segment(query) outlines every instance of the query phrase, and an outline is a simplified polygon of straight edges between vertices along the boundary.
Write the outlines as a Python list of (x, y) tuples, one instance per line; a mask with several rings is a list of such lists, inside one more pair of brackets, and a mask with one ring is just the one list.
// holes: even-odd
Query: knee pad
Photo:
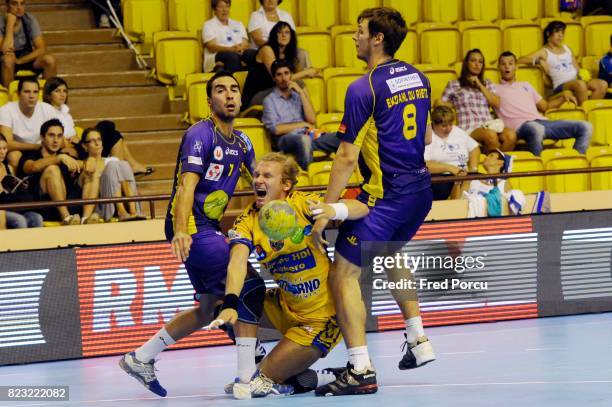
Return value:
[(246, 279), (242, 290), (239, 297), (238, 316), (238, 320), (245, 323), (256, 324), (259, 322), (263, 313), (263, 305), (266, 290), (264, 280), (258, 276), (254, 276)]

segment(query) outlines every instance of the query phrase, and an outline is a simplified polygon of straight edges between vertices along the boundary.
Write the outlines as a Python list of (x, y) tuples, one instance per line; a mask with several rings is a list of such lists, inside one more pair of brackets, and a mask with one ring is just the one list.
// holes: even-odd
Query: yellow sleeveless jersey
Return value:
[(255, 255), (263, 268), (270, 272), (280, 289), (280, 304), (289, 315), (299, 321), (310, 321), (320, 319), (326, 319), (336, 313), (331, 292), (328, 283), (328, 274), (330, 266), (330, 259), (315, 248), (311, 234), (313, 222), (307, 202), (308, 199), (321, 200), (319, 195), (294, 191), (289, 194), (286, 200), (295, 211), (297, 216), (301, 232), (281, 242), (272, 242), (263, 232), (260, 228), (258, 220), (258, 210), (254, 204), (250, 205), (236, 220), (229, 233), (230, 245), (245, 244)]

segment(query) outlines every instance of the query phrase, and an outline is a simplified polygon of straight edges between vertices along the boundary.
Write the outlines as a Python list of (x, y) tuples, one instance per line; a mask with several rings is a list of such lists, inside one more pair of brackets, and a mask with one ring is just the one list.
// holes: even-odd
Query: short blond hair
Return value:
[(433, 110), (431, 114), (431, 118), (432, 124), (436, 125), (443, 124), (452, 124), (455, 119), (455, 113), (450, 107), (446, 106), (436, 106)]
[(282, 181), (288, 180), (292, 183), (292, 189), (297, 183), (297, 177), (300, 171), (299, 166), (293, 157), (282, 153), (276, 152), (271, 152), (264, 155), (258, 162), (276, 162), (282, 164)]

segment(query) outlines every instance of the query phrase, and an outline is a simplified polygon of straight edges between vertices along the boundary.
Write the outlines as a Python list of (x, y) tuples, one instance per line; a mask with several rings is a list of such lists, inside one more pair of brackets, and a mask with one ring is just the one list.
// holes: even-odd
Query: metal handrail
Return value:
[[(159, 201), (170, 200), (171, 194), (158, 194), (156, 195), (143, 195), (127, 197), (100, 198), (94, 199), (76, 199), (61, 201), (49, 201), (0, 204), (0, 210), (11, 210), (34, 209), (62, 206), (69, 206), (93, 204), (137, 202), (149, 201), (149, 205), (151, 219), (155, 218), (155, 209), (154, 202)], [(495, 178), (500, 179), (541, 176), (607, 172), (612, 171), (612, 167), (599, 167), (595, 168), (569, 169), (495, 174), (471, 174), (464, 176), (432, 176), (432, 183), (478, 180)], [(295, 189), (308, 192), (326, 190), (326, 185), (319, 186), (299, 187)], [(238, 197), (251, 196), (254, 192), (249, 189), (247, 190), (238, 190), (234, 192), (233, 197)], [(356, 188), (360, 186), (359, 184), (349, 184), (346, 188)]]

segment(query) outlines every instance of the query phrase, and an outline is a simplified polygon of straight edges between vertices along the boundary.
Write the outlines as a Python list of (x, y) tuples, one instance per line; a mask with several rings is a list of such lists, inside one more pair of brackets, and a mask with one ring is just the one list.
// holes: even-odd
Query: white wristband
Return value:
[(348, 208), (346, 204), (342, 203), (332, 203), (334, 204), (329, 204), (335, 211), (335, 215), (330, 219), (334, 220), (338, 220), (342, 221), (348, 218), (349, 213), (348, 212)]

